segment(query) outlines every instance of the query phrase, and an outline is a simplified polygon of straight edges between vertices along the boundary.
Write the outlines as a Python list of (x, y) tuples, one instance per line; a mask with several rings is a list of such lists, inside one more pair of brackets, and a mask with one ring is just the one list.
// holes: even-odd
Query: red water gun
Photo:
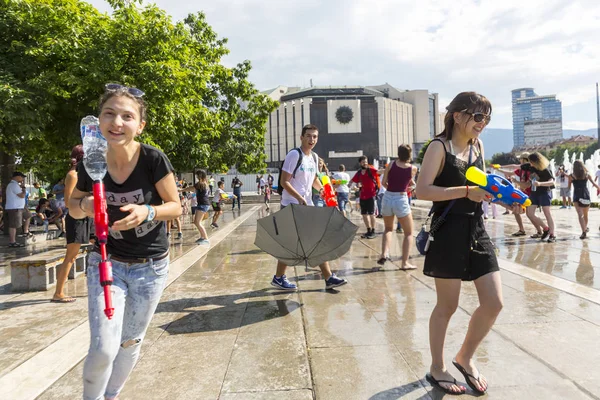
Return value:
[(323, 198), (325, 201), (326, 206), (331, 207), (337, 207), (338, 205), (336, 194), (332, 186), (329, 178), (326, 174), (321, 177), (321, 182), (324, 190), (323, 193)]
[(104, 183), (100, 180), (93, 182), (94, 206), (94, 213), (95, 231), (100, 250), (101, 258), (99, 265), (99, 269), (100, 283), (104, 291), (105, 306), (104, 313), (110, 321), (114, 314), (114, 309), (112, 303), (112, 299), (111, 286), (113, 282), (112, 268), (112, 264), (108, 257), (107, 251), (108, 225), (109, 220), (107, 210), (106, 197)]

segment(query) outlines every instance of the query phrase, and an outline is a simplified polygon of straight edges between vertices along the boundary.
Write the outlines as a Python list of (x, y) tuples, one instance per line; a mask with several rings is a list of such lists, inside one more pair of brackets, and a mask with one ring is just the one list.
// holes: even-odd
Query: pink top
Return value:
[(412, 177), (412, 165), (407, 168), (398, 167), (395, 161), (394, 161), (388, 173), (388, 184), (387, 191), (392, 192), (406, 192), (410, 181)]

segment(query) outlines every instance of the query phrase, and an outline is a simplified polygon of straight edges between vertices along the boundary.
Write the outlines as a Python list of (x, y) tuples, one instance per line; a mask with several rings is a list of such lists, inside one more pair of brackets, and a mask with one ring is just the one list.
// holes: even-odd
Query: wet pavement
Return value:
[[(413, 254), (413, 261), (420, 269), (409, 273), (398, 270), (400, 251), (398, 239), (393, 241), (392, 263), (375, 270), (381, 239), (368, 240), (356, 238), (349, 253), (332, 263), (332, 269), (350, 282), (337, 290), (326, 291), (318, 269), (290, 268), (287, 275), (300, 286), (297, 293), (282, 293), (269, 286), (276, 262), (253, 245), (257, 219), (268, 214), (258, 206), (245, 205), (241, 214), (226, 211), (220, 230), (211, 231), (211, 247), (193, 245), (197, 236), (188, 224), (182, 241), (173, 240), (169, 282), (145, 339), (140, 360), (125, 387), (120, 399), (370, 399), (428, 399), (453, 398), (433, 389), (423, 378), (429, 367), (428, 320), (436, 298), (433, 280), (422, 274), (423, 257)], [(595, 273), (600, 266), (600, 210), (590, 210), (590, 238), (581, 242), (575, 211), (555, 209), (558, 241), (553, 245), (532, 239), (507, 237), (517, 229), (513, 216), (500, 216), (487, 222), (488, 231), (498, 246), (503, 283), (504, 309), (474, 359), (490, 383), (487, 399), (600, 399), (600, 285)], [(66, 291), (79, 299), (73, 304), (49, 304), (50, 292), (13, 293), (5, 288), (0, 297), (0, 399), (81, 399), (82, 360), (89, 344), (84, 277), (69, 281)], [(470, 316), (478, 304), (473, 284), (463, 284), (459, 309), (450, 323), (446, 343), (446, 359), (450, 371), (464, 385), (464, 380), (450, 362), (463, 340)], [(428, 204), (419, 201), (413, 208), (417, 227), (426, 213)], [(350, 218), (364, 231), (359, 215), (355, 211)], [(376, 231), (383, 230), (380, 219)]]

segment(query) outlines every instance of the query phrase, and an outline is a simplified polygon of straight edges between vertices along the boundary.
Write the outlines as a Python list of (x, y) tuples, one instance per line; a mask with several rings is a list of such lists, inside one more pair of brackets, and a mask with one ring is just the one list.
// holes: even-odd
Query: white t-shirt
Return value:
[(349, 173), (348, 175), (346, 172), (335, 172), (333, 175), (333, 179), (340, 180), (344, 180), (348, 183), (341, 185), (340, 185), (335, 189), (337, 193), (349, 193), (349, 189), (348, 184), (350, 181)]
[(560, 185), (559, 187), (562, 188), (568, 188), (569, 184), (568, 174), (567, 176), (566, 173), (564, 177), (558, 176), (557, 179), (559, 181)]
[(17, 195), (22, 193), (22, 189), (20, 185), (17, 181), (13, 180), (7, 185), (6, 192), (6, 205), (5, 210), (20, 209), (24, 209), (25, 205), (25, 199)]
[[(290, 182), (292, 186), (305, 200), (308, 205), (313, 205), (312, 200), (312, 185), (316, 176), (317, 166), (314, 160), (319, 158), (314, 152), (309, 155), (302, 153), (302, 163), (296, 171), (295, 177), (290, 178)], [(299, 151), (293, 150), (287, 154), (283, 165), (282, 170), (292, 175), (298, 162), (299, 156)], [(298, 204), (298, 200), (287, 192), (284, 188), (283, 191), (281, 201), (281, 206), (286, 206), (290, 204)]]
[(597, 182), (600, 182), (600, 170), (599, 170), (597, 171), (596, 171), (595, 175), (597, 179)]

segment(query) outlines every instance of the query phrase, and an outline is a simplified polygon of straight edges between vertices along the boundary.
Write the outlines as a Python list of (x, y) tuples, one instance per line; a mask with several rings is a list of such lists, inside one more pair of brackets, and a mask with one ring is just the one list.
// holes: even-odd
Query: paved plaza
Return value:
[[(393, 239), (392, 262), (381, 269), (375, 268), (381, 244), (382, 220), (378, 220), (376, 240), (359, 239), (365, 227), (356, 211), (349, 218), (361, 228), (348, 254), (332, 263), (332, 269), (350, 282), (337, 290), (326, 291), (318, 269), (288, 268), (289, 279), (298, 284), (298, 292), (279, 292), (269, 285), (275, 269), (275, 259), (253, 246), (257, 219), (268, 215), (263, 206), (250, 204), (233, 213), (227, 208), (219, 230), (209, 231), (211, 246), (196, 246), (193, 241), (198, 237), (189, 221), (184, 228), (184, 240), (172, 240), (170, 278), (142, 347), (142, 355), (119, 399), (326, 400), (362, 400), (473, 398), (472, 393), (451, 397), (431, 388), (424, 378), (429, 366), (428, 320), (436, 299), (434, 280), (422, 274), (423, 257), (415, 253), (412, 260), (420, 269), (410, 272), (398, 271), (401, 234)], [(590, 239), (581, 241), (575, 211), (554, 207), (557, 242), (551, 245), (534, 239), (509, 237), (518, 228), (512, 215), (487, 220), (488, 230), (499, 250), (505, 305), (493, 329), (478, 350), (475, 362), (491, 384), (486, 399), (600, 399), (600, 210), (590, 210)], [(89, 343), (85, 278), (81, 276), (67, 283), (67, 294), (78, 297), (73, 304), (48, 303), (53, 292), (12, 293), (8, 260), (48, 248), (65, 246), (61, 238), (42, 245), (0, 250), (0, 399), (81, 399), (83, 362)], [(448, 369), (464, 385), (464, 380), (450, 361), (461, 345), (470, 316), (478, 303), (473, 283), (463, 283), (460, 306), (450, 324), (446, 344)], [(416, 202), (413, 209), (417, 227), (428, 210), (426, 202)], [(530, 235), (534, 231), (526, 222)]]

